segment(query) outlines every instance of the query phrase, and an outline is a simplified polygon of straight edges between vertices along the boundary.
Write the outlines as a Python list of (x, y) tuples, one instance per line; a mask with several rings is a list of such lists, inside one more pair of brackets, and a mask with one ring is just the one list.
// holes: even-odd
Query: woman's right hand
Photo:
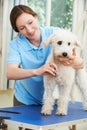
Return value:
[(55, 63), (48, 63), (39, 68), (34, 70), (35, 72), (36, 77), (37, 76), (44, 75), (51, 75), (56, 77), (58, 74), (58, 69)]
[(58, 71), (57, 67), (55, 63), (49, 63), (47, 64), (46, 64), (40, 67), (41, 68), (33, 69), (27, 69), (19, 68), (17, 64), (8, 64), (7, 67), (7, 79), (10, 80), (16, 80), (23, 79), (35, 76), (45, 75), (49, 75), (56, 76), (59, 74), (57, 73)]

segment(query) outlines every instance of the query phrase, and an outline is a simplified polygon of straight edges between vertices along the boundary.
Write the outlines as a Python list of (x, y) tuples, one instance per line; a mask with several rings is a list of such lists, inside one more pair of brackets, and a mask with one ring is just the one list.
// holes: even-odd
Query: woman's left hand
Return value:
[(67, 58), (64, 58), (60, 57), (59, 60), (63, 65), (67, 66), (71, 66), (75, 69), (82, 69), (84, 66), (83, 59), (81, 57), (77, 56), (76, 55), (76, 51), (77, 50), (73, 49), (73, 55)]
[(72, 61), (72, 62), (71, 66), (75, 69), (82, 69), (84, 66), (83, 59), (80, 57), (75, 57)]

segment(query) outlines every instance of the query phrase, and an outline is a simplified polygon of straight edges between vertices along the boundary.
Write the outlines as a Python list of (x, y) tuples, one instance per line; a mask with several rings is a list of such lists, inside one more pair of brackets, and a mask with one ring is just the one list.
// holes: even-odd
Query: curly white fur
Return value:
[[(83, 101), (84, 109), (87, 110), (87, 79), (87, 74), (85, 70), (85, 68), (77, 70), (73, 69), (72, 67), (66, 66), (65, 66), (58, 61), (58, 58), (59, 56), (64, 57), (68, 57), (73, 54), (73, 49), (76, 48), (76, 50), (79, 50), (78, 48), (81, 48), (81, 46), (75, 35), (71, 32), (67, 30), (59, 29), (49, 37), (46, 41), (44, 45), (46, 46), (50, 43), (52, 46), (51, 54), (49, 56), (47, 60), (47, 63), (55, 62), (58, 67), (58, 77), (48, 76), (44, 76), (44, 89), (43, 104), (41, 113), (45, 115), (50, 115), (52, 113), (54, 102), (55, 102), (53, 96), (53, 92), (55, 88), (56, 84), (57, 85), (60, 87), (59, 92), (59, 98), (57, 104), (58, 108), (57, 106), (56, 114), (59, 115), (67, 115), (68, 108), (68, 104), (70, 96), (70, 94), (72, 90), (72, 88), (77, 78), (78, 85), (79, 85), (83, 95)], [(81, 54), (77, 51), (78, 55)]]

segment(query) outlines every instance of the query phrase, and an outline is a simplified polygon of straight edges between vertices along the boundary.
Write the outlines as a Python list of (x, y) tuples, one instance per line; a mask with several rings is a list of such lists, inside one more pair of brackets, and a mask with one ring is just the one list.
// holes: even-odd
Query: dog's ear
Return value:
[(48, 37), (44, 43), (44, 47), (45, 47), (52, 43), (52, 40), (54, 35), (52, 33), (52, 35)]
[(76, 40), (75, 43), (76, 46), (82, 48), (81, 44), (79, 40)]

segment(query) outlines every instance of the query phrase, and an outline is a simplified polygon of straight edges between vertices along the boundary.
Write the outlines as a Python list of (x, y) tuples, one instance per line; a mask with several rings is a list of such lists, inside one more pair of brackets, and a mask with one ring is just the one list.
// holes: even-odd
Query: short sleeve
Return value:
[(7, 64), (14, 63), (19, 65), (20, 63), (21, 65), (21, 60), (19, 51), (17, 45), (15, 41), (11, 41), (10, 44), (8, 54), (7, 60)]

